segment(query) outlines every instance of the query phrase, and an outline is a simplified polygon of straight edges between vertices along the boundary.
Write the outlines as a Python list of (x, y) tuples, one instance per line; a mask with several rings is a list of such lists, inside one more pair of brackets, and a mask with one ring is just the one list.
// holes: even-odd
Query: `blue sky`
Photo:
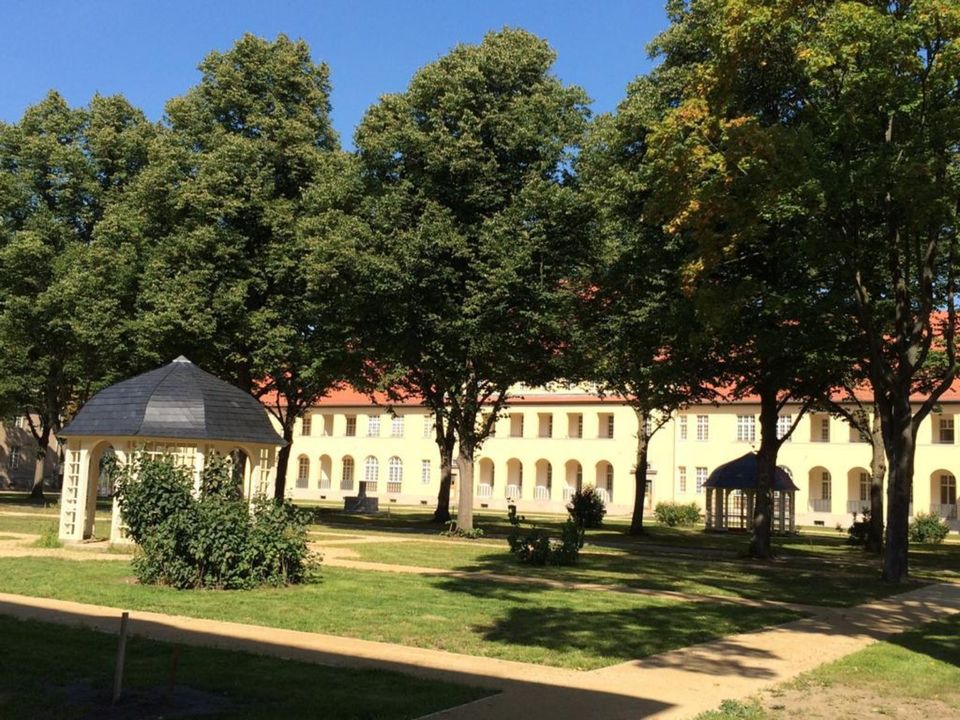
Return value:
[(279, 32), (308, 41), (315, 59), (331, 65), (333, 123), (347, 146), (364, 111), (384, 93), (402, 91), (416, 69), (438, 58), (459, 42), (477, 43), (486, 31), (507, 25), (523, 27), (547, 39), (558, 53), (555, 73), (566, 82), (583, 86), (593, 100), (595, 113), (614, 109), (630, 79), (650, 69), (645, 46), (666, 25), (662, 0), (353, 0), (69, 0), (0, 0), (0, 121), (16, 122), (27, 106), (40, 100), (49, 89), (57, 89), (74, 105), (85, 104), (94, 93), (122, 93), (154, 120), (162, 117), (165, 100), (183, 93), (198, 80), (197, 64), (210, 50), (226, 50), (245, 31), (273, 39)]

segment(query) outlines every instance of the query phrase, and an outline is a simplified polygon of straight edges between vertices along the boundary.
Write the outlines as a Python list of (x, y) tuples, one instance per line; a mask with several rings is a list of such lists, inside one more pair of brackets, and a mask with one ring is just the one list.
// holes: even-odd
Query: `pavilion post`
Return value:
[(706, 516), (705, 521), (707, 529), (713, 529), (713, 510), (712, 505), (714, 489), (710, 487), (706, 487)]

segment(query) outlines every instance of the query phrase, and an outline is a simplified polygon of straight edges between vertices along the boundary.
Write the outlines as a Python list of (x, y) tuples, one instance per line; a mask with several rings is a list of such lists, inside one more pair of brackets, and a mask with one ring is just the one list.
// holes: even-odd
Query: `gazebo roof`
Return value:
[[(734, 489), (747, 490), (757, 488), (757, 458), (756, 453), (750, 452), (741, 457), (717, 467), (710, 475), (705, 484), (706, 488)], [(777, 467), (774, 478), (773, 489), (780, 491), (794, 491), (799, 490), (786, 471)]]
[(113, 385), (99, 392), (85, 404), (75, 417), (60, 433), (61, 437), (82, 436), (141, 437), (172, 439), (238, 441), (274, 445), (285, 444), (274, 428), (264, 407), (252, 396), (206, 372), (182, 356), (167, 365)]

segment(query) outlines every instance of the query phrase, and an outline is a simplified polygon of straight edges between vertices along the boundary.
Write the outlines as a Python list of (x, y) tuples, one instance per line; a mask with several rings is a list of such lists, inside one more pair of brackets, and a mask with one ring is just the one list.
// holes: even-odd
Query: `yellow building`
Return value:
[[(562, 512), (569, 495), (578, 487), (589, 484), (597, 487), (607, 500), (609, 514), (626, 515), (633, 511), (637, 418), (631, 408), (621, 402), (578, 391), (529, 390), (518, 394), (496, 424), (495, 433), (479, 450), (475, 472), (475, 507), (503, 510), (513, 501), (521, 512)], [(434, 440), (432, 418), (427, 409), (414, 403), (380, 407), (356, 392), (342, 391), (320, 401), (297, 426), (293, 442), (287, 486), (293, 500), (337, 500), (357, 493), (361, 479), (367, 483), (367, 494), (379, 497), (381, 507), (391, 504), (433, 506), (439, 489), (439, 456)], [(704, 508), (703, 485), (714, 468), (759, 447), (759, 403), (734, 402), (693, 407), (673, 417), (653, 438), (650, 449), (648, 510), (661, 501), (696, 502)], [(871, 449), (845, 421), (822, 413), (804, 416), (791, 437), (783, 444), (778, 460), (798, 485), (797, 520), (800, 525), (849, 526), (852, 513), (868, 505)], [(960, 469), (960, 453), (955, 445), (954, 413), (960, 412), (960, 397), (951, 398), (923, 423), (918, 439), (912, 511), (937, 513), (957, 529), (956, 474)], [(789, 428), (800, 406), (786, 406), (780, 426)], [(453, 499), (461, 491), (455, 480)]]

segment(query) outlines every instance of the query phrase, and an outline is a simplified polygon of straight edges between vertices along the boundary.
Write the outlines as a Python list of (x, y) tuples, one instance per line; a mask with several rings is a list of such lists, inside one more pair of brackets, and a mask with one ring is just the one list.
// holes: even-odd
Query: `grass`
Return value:
[[(51, 523), (59, 525), (59, 517), (51, 516), (49, 512), (32, 517), (4, 514), (0, 510), (0, 532), (10, 532), (42, 535)], [(110, 534), (111, 522), (111, 516), (107, 513), (98, 512), (95, 519), (95, 536), (102, 538), (108, 538)], [(21, 512), (18, 507), (17, 512)]]
[[(227, 705), (223, 712), (204, 717), (256, 719), (315, 716), (321, 706), (323, 718), (414, 718), (489, 695), (490, 691), (406, 676), (386, 671), (335, 668), (275, 659), (244, 653), (185, 646), (179, 652), (177, 682), (210, 694)], [(4, 651), (0, 657), (0, 717), (12, 719), (97, 717), (109, 713), (107, 707), (92, 705), (92, 701), (109, 702), (117, 638), (94, 631), (0, 617)], [(132, 637), (128, 641), (125, 687), (128, 697), (149, 688), (163, 688), (167, 683), (173, 648), (168, 644)], [(162, 706), (149, 708), (152, 713), (169, 710)]]
[[(777, 702), (770, 707), (756, 699), (744, 701), (726, 700), (721, 708), (698, 716), (698, 720), (777, 720), (788, 717), (804, 717), (807, 713), (801, 703), (785, 707), (779, 700), (786, 690), (796, 690), (801, 698), (826, 698), (850, 695), (850, 691), (860, 691), (895, 706), (920, 706), (930, 713), (960, 711), (960, 615), (954, 615), (943, 620), (928, 624), (869, 646), (858, 652), (804, 674), (773, 692)], [(882, 707), (873, 711), (882, 714), (895, 714)]]
[(44, 527), (40, 536), (32, 544), (33, 547), (52, 549), (61, 548), (63, 545), (58, 536), (58, 523), (49, 523)]
[(787, 562), (774, 564), (749, 563), (733, 558), (692, 558), (646, 550), (611, 550), (583, 553), (577, 565), (563, 568), (549, 567), (535, 568), (519, 565), (507, 550), (505, 542), (426, 542), (407, 541), (343, 545), (356, 554), (360, 560), (390, 564), (413, 565), (465, 571), (544, 577), (572, 582), (595, 583), (705, 595), (726, 595), (745, 598), (774, 600), (824, 606), (848, 606), (887, 596), (908, 589), (882, 583), (870, 568), (839, 568), (827, 562), (799, 566)]
[(754, 608), (714, 602), (674, 602), (627, 594), (557, 590), (531, 585), (511, 585), (472, 580), (325, 568), (319, 581), (296, 587), (243, 592), (183, 591), (134, 584), (127, 562), (74, 561), (50, 558), (0, 558), (0, 591), (145, 610), (347, 636), (490, 657), (573, 668), (592, 669), (798, 618), (797, 613), (775, 608)]

